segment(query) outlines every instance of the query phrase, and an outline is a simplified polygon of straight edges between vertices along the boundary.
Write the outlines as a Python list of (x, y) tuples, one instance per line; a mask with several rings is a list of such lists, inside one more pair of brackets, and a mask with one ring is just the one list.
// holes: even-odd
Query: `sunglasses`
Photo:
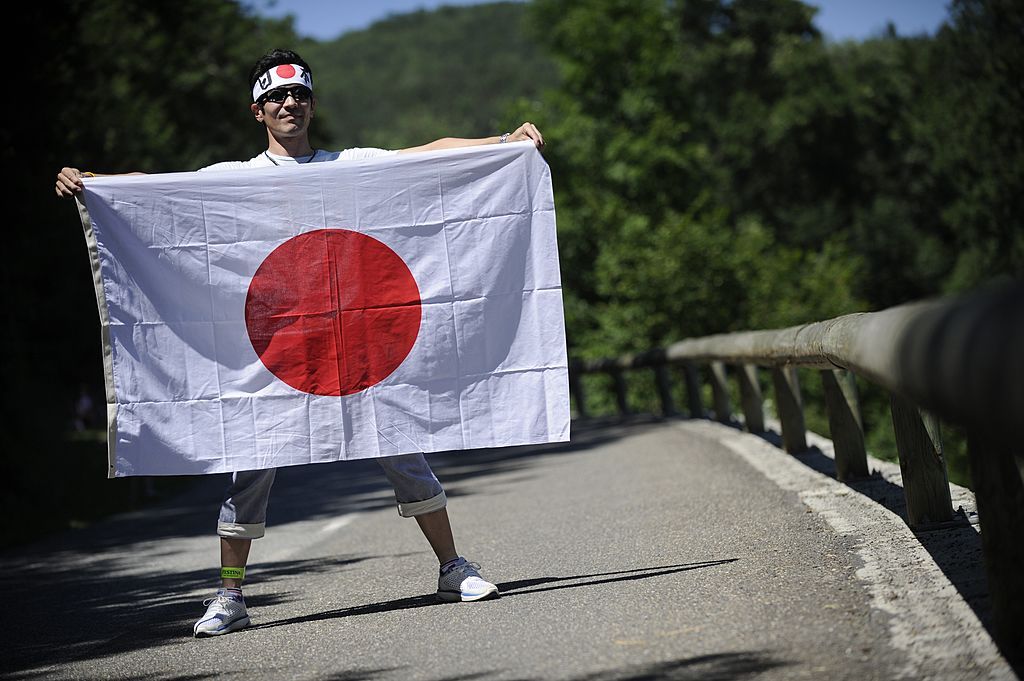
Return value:
[(282, 103), (290, 96), (297, 102), (302, 103), (310, 100), (312, 93), (308, 87), (302, 86), (295, 86), (290, 88), (278, 88), (265, 93), (260, 99), (264, 102)]

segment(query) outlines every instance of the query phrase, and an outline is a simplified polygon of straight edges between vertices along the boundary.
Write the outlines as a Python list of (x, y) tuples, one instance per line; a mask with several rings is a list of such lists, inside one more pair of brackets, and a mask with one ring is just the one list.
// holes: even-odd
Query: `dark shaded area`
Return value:
[[(564, 677), (569, 681), (718, 681), (736, 680), (753, 677), (772, 669), (789, 665), (787, 661), (780, 660), (768, 652), (759, 651), (720, 653), (626, 667), (622, 669), (609, 670)], [(471, 674), (444, 678), (440, 681), (466, 681), (472, 679), (487, 679), (491, 674)], [(543, 681), (543, 677), (516, 677), (516, 681)], [(358, 676), (369, 680), (373, 676)]]
[(751, 652), (734, 652), (700, 656), (659, 663), (629, 667), (625, 669), (589, 674), (573, 677), (573, 681), (653, 681), (658, 680), (687, 681), (691, 680), (722, 681), (752, 677), (768, 670), (788, 665), (767, 652), (753, 651)]
[[(3, 504), (9, 504), (5, 520), (0, 526), (0, 552), (37, 542), (42, 537), (71, 529), (81, 529), (115, 514), (133, 511), (153, 510), (169, 500), (176, 498), (194, 484), (196, 477), (138, 477), (107, 479), (107, 457), (104, 431), (91, 431), (79, 433), (55, 447), (50, 457), (40, 450), (27, 455), (11, 452), (7, 461), (0, 464), (0, 475), (5, 475)], [(29, 524), (11, 521), (12, 509), (21, 509), (29, 506), (33, 508), (33, 522)], [(41, 505), (34, 502), (43, 494), (48, 502)]]
[[(4, 576), (0, 591), (7, 612), (25, 614), (19, 617), (5, 617), (1, 629), (4, 653), (0, 660), (0, 672), (5, 673), (18, 670), (113, 656), (128, 652), (180, 643), (190, 637), (192, 623), (204, 612), (201, 603), (184, 595), (213, 585), (212, 568), (174, 573), (125, 576), (117, 559), (98, 558), (86, 562), (65, 560), (67, 554), (50, 553), (18, 565), (12, 561), (4, 561)], [(350, 569), (360, 563), (373, 560), (376, 556), (350, 556), (327, 559), (298, 560), (261, 564), (259, 581), (270, 581), (300, 573), (333, 572)], [(288, 594), (247, 597), (247, 603), (254, 607), (267, 607), (289, 600)], [(216, 561), (215, 545), (211, 540), (211, 566)]]
[[(203, 674), (184, 674), (166, 673), (157, 671), (146, 674), (133, 675), (133, 679), (139, 681), (195, 681), (204, 679), (219, 678), (221, 675), (215, 672)], [(33, 679), (41, 679), (49, 677), (47, 672), (23, 672), (21, 673), (15, 673), (6, 677), (10, 679), (26, 680)]]
[(1024, 564), (1024, 452), (1019, 445), (1012, 450), (1000, 446), (997, 440), (989, 438), (987, 431), (979, 429), (969, 434), (968, 445), (970, 454), (971, 472), (977, 494), (978, 513), (983, 531), (981, 537), (993, 610), (992, 614), (997, 643), (1017, 670), (1024, 676), (1024, 580), (1021, 575)]
[[(624, 668), (576, 675), (568, 677), (560, 676), (568, 681), (719, 681), (737, 680), (754, 677), (766, 671), (791, 664), (765, 651), (742, 651), (721, 653), (647, 664), (628, 666)], [(321, 677), (326, 681), (370, 681), (392, 673), (396, 669), (373, 669), (342, 672)], [(495, 673), (485, 672), (439, 677), (437, 681), (467, 681), (492, 678)], [(515, 681), (544, 681), (544, 677), (516, 676)]]
[(989, 443), (1012, 451), (1019, 448), (1024, 435), (1024, 379), (1024, 283), (1023, 279), (1010, 284), (988, 288), (950, 300), (950, 304), (927, 309), (913, 316), (897, 340), (895, 365), (899, 373), (892, 378), (896, 388), (920, 406), (933, 412), (942, 419), (984, 432)]

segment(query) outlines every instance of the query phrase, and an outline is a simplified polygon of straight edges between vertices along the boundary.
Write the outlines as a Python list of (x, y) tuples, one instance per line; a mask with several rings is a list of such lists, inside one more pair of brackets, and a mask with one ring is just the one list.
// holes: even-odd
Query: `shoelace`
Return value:
[[(454, 573), (465, 573), (466, 568), (470, 568), (478, 573), (481, 568), (480, 564), (473, 562), (467, 562), (462, 564), (452, 567), (447, 574)], [(477, 576), (475, 575), (469, 575), (472, 576)]]
[(205, 608), (215, 601), (222, 603), (226, 601), (230, 601), (238, 603), (241, 603), (241, 601), (237, 601), (225, 595), (219, 594), (215, 596), (204, 600), (203, 605)]

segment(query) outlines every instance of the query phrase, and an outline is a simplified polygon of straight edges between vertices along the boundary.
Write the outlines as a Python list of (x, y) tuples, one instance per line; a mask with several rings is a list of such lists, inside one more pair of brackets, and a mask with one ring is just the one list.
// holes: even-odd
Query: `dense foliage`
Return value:
[(333, 41), (308, 45), (301, 52), (314, 67), (319, 104), (318, 115), (341, 146), (373, 146), (395, 148), (414, 146), (445, 136), (468, 137), (490, 136), (505, 131), (507, 108), (515, 97), (535, 98), (557, 82), (555, 66), (527, 34), (525, 5), (506, 2), (470, 7), (442, 7), (434, 11), (420, 11), (392, 16), (363, 31), (348, 33)]
[(1022, 125), (1021, 121), (1021, 11), (1018, 3), (1001, 0), (955, 2), (952, 23), (933, 38), (884, 35), (862, 43), (826, 44), (813, 22), (814, 9), (796, 0), (585, 0), (538, 0), (531, 6), (537, 32), (564, 68), (564, 85), (537, 107), (526, 108), (553, 140), (548, 156), (554, 168), (571, 332), (577, 354), (598, 355), (641, 349), (686, 337), (744, 328), (777, 327), (973, 287), (995, 277), (1024, 273), (1024, 232), (1021, 228)]

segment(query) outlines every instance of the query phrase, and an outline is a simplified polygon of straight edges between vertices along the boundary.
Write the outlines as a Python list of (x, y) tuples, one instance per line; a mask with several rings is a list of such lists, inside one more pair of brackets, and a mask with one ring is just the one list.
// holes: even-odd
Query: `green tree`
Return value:
[(302, 54), (314, 65), (319, 104), (318, 116), (342, 146), (374, 146), (396, 148), (417, 145), (445, 136), (480, 137), (501, 133), (509, 123), (503, 116), (510, 102), (517, 97), (535, 98), (546, 88), (557, 85), (557, 74), (551, 61), (528, 36), (525, 29), (526, 7), (519, 2), (501, 2), (465, 7), (448, 6), (392, 16), (361, 31), (348, 33), (333, 41), (304, 45)]
[(955, 265), (944, 289), (964, 290), (997, 278), (1024, 277), (1024, 116), (1024, 5), (1013, 0), (955, 0), (951, 6), (952, 22), (937, 35), (930, 81), (934, 88), (923, 135), (930, 144), (935, 171), (944, 186), (953, 189), (942, 205), (941, 222), (955, 237)]
[(793, 323), (863, 308), (855, 287), (861, 264), (849, 251), (845, 239), (819, 217), (837, 211), (836, 174), (846, 172), (844, 144), (849, 115), (842, 96), (843, 87), (812, 19), (814, 10), (794, 0), (766, 2), (691, 0), (684, 2), (605, 0), (586, 2), (540, 1), (533, 3), (535, 24), (563, 68), (563, 88), (532, 109), (554, 142), (547, 154), (555, 177), (569, 329), (575, 350), (585, 355), (640, 349), (685, 337), (758, 325)]

